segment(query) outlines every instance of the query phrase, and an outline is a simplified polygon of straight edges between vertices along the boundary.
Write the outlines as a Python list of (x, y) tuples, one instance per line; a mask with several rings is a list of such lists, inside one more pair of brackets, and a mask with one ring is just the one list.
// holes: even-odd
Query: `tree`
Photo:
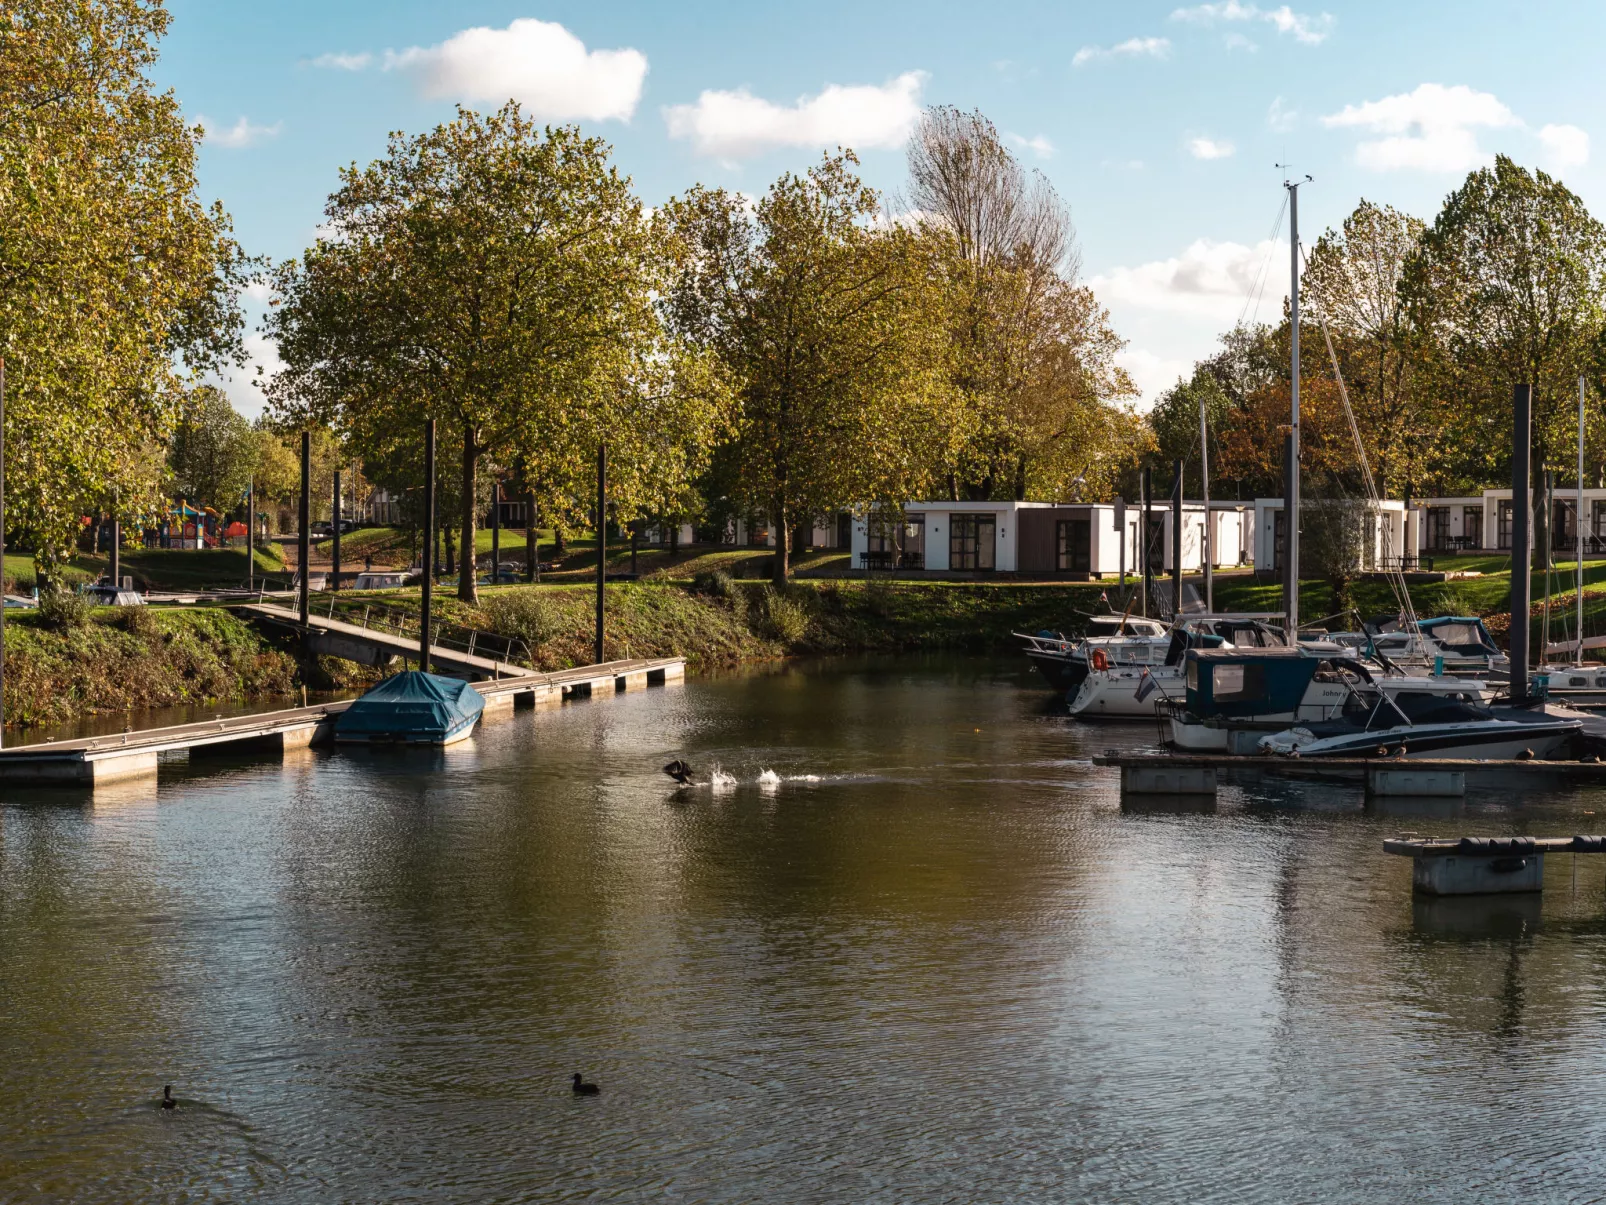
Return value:
[[(1422, 369), (1422, 346), (1400, 286), (1426, 228), (1421, 220), (1363, 199), (1338, 231), (1329, 230), (1316, 242), (1302, 279), (1311, 314), (1325, 317), (1380, 490), (1387, 496), (1390, 483), (1398, 481), (1408, 489), (1428, 474), (1436, 443), (1429, 425)], [(1317, 343), (1323, 373), (1329, 371), (1324, 344)]]
[[(1491, 167), (1477, 170), (1447, 200), (1407, 268), (1401, 286), (1413, 322), (1426, 337), (1434, 405), (1433, 425), (1444, 446), (1459, 450), (1464, 475), (1485, 477), (1508, 470), (1513, 385), (1531, 383), (1534, 415), (1533, 468), (1539, 472), (1558, 448), (1571, 445), (1578, 376), (1595, 373), (1603, 319), (1603, 291), (1606, 287), (1606, 230), (1562, 183), (1539, 170), (1531, 174), (1503, 155)], [(1547, 517), (1541, 504), (1534, 511), (1541, 558), (1548, 557)]]
[(220, 206), (204, 208), (197, 198), (194, 168), (201, 130), (186, 128), (173, 94), (154, 92), (147, 75), (170, 17), (158, 0), (17, 0), (0, 10), (0, 348), (7, 361), (8, 518), (33, 535), (41, 575), (70, 552), (81, 515), (120, 491), (124, 514), (155, 513), (161, 502), (156, 475), (145, 470), (151, 445), (164, 444), (178, 418), (188, 381), (238, 354), (241, 319), (235, 293), (251, 266), (229, 236), (230, 222)]
[[(442, 442), (458, 446), (455, 498), (463, 548), (473, 549), (482, 457), (521, 458), (535, 484), (553, 491), (553, 504), (572, 507), (603, 439), (619, 449), (610, 481), (627, 506), (678, 484), (707, 445), (715, 406), (694, 386), (707, 378), (666, 342), (653, 301), (663, 269), (654, 224), (609, 160), (609, 146), (570, 127), (539, 129), (511, 103), (491, 117), (460, 109), (456, 119), (420, 136), (393, 135), (386, 156), (363, 169), (346, 168), (325, 210), (332, 234), (276, 272), (277, 307), (268, 323), (286, 366), (269, 390), (283, 421), (327, 420), (363, 459), (393, 463), (417, 450), (425, 417), (440, 419)], [(459, 575), (459, 598), (476, 598), (475, 573)]]
[(944, 456), (951, 496), (1058, 497), (1093, 475), (1112, 476), (1131, 451), (1111, 442), (1112, 433), (1128, 425), (1109, 412), (1113, 403), (1136, 396), (1136, 389), (1114, 358), (1124, 346), (1090, 289), (1075, 284), (1080, 262), (1069, 211), (1042, 175), (1027, 176), (984, 115), (939, 106), (926, 111), (908, 149), (913, 205), (942, 234), (952, 381), (964, 411)]
[[(1186, 465), (1201, 465), (1201, 407), (1204, 413), (1212, 439), (1212, 475), (1223, 479), (1225, 466), (1218, 454), (1222, 433), (1232, 415), (1233, 401), (1217, 378), (1203, 367), (1196, 369), (1190, 380), (1179, 379), (1176, 384), (1159, 397), (1149, 412), (1147, 421), (1155, 437), (1157, 458), (1164, 465), (1180, 460)], [(1195, 466), (1193, 479), (1200, 480)]]
[(672, 326), (685, 340), (717, 356), (738, 400), (733, 435), (723, 458), (724, 478), (735, 503), (767, 515), (776, 533), (775, 579), (787, 581), (794, 526), (835, 507), (852, 504), (898, 505), (927, 486), (933, 444), (945, 431), (946, 384), (936, 251), (929, 238), (901, 226), (873, 226), (880, 199), (853, 174), (856, 158), (847, 150), (827, 157), (804, 175), (784, 174), (755, 206), (723, 190), (695, 189), (665, 206), (665, 217), (680, 242), (679, 270), (666, 302)]
[(249, 423), (237, 413), (222, 392), (213, 386), (201, 386), (190, 395), (168, 453), (174, 491), (196, 506), (209, 507), (223, 514), (237, 506), (249, 486), (258, 455), (258, 442)]

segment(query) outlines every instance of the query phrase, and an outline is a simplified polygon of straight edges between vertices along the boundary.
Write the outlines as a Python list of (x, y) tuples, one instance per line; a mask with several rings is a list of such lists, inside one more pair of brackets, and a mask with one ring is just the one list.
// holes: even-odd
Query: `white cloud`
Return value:
[(249, 282), (239, 291), (247, 298), (259, 304), (265, 305), (271, 300), (272, 290), (270, 286), (265, 280), (257, 279)]
[(282, 123), (277, 122), (270, 126), (252, 124), (246, 117), (241, 116), (235, 124), (226, 128), (204, 115), (197, 115), (196, 121), (204, 128), (208, 142), (217, 146), (230, 149), (240, 149), (252, 146), (268, 138), (276, 137), (282, 131)]
[[(1237, 243), (1197, 239), (1178, 256), (1129, 267), (1117, 267), (1088, 281), (1104, 304), (1119, 304), (1144, 310), (1206, 317), (1225, 326), (1236, 321), (1245, 311), (1266, 313), (1275, 308), (1286, 293), (1287, 242), (1264, 241), (1252, 247)], [(1258, 293), (1258, 301), (1249, 300)]]
[(1224, 45), (1229, 51), (1241, 49), (1249, 53), (1256, 53), (1260, 47), (1257, 43), (1240, 33), (1233, 31), (1224, 36)]
[(318, 68), (343, 70), (357, 72), (365, 69), (372, 63), (372, 55), (367, 52), (350, 53), (342, 52), (333, 52), (320, 55), (311, 61), (311, 65)]
[(695, 104), (672, 105), (663, 110), (670, 137), (691, 139), (698, 153), (733, 160), (776, 147), (817, 147), (892, 148), (901, 146), (919, 120), (925, 72), (909, 71), (879, 87), (830, 85), (813, 97), (800, 97), (792, 106), (781, 106), (753, 95), (746, 89), (702, 92)]
[(1107, 48), (1091, 45), (1080, 48), (1072, 58), (1072, 67), (1080, 67), (1089, 61), (1122, 57), (1147, 57), (1162, 59), (1168, 57), (1171, 45), (1168, 39), (1161, 37), (1135, 37)]
[(1130, 346), (1115, 355), (1116, 363), (1127, 371), (1140, 393), (1143, 406), (1151, 405), (1161, 393), (1175, 385), (1178, 379), (1192, 377), (1194, 360), (1160, 355), (1150, 351)]
[(1539, 129), (1538, 137), (1542, 145), (1542, 157), (1546, 164), (1555, 169), (1563, 169), (1586, 164), (1589, 156), (1589, 135), (1577, 126), (1547, 124)]
[(1282, 97), (1278, 96), (1273, 101), (1267, 112), (1267, 127), (1276, 132), (1290, 132), (1296, 127), (1299, 115), (1297, 110), (1286, 107)]
[(1447, 172), (1465, 172), (1488, 162), (1492, 155), (1479, 145), (1477, 130), (1521, 128), (1524, 123), (1493, 95), (1456, 84), (1453, 88), (1425, 82), (1413, 91), (1345, 107), (1341, 112), (1321, 118), (1327, 128), (1356, 128), (1378, 136), (1358, 143), (1355, 156), (1358, 165), (1375, 170), (1413, 169)]
[(243, 341), (247, 357), (247, 364), (244, 368), (236, 367), (221, 376), (209, 376), (207, 382), (221, 389), (237, 411), (248, 418), (254, 418), (266, 408), (267, 400), (262, 387), (283, 369), (284, 365), (278, 353), (276, 343), (260, 332), (246, 335)]
[(1050, 140), (1046, 136), (1038, 135), (1029, 139), (1014, 133), (1008, 135), (1009, 140), (1023, 149), (1030, 150), (1040, 159), (1047, 159), (1052, 157), (1055, 152), (1055, 148)]
[(635, 49), (591, 50), (561, 25), (522, 17), (503, 29), (467, 28), (433, 48), (414, 47), (386, 54), (385, 69), (412, 74), (425, 97), (498, 103), (515, 99), (540, 118), (554, 120), (627, 120), (634, 114), (648, 69), (647, 57)]
[(1195, 137), (1188, 142), (1189, 152), (1194, 158), (1204, 160), (1215, 160), (1230, 157), (1235, 153), (1235, 146), (1229, 141), (1212, 139), (1205, 137)]
[(1222, 0), (1214, 3), (1204, 3), (1193, 7), (1176, 9), (1170, 15), (1171, 20), (1207, 25), (1219, 22), (1244, 22), (1257, 21), (1272, 25), (1279, 33), (1292, 35), (1299, 42), (1312, 45), (1322, 43), (1329, 35), (1337, 21), (1330, 13), (1310, 14), (1295, 13), (1287, 4), (1274, 9), (1262, 9), (1253, 3), (1242, 3), (1238, 0)]

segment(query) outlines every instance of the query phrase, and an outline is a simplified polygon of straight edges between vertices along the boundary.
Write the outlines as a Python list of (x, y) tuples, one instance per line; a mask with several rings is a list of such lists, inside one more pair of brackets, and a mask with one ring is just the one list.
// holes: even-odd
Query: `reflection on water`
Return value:
[[(1383, 855), (1380, 839), (1403, 828), (1546, 834), (1588, 830), (1603, 793), (1473, 792), (1460, 814), (1363, 804), (1359, 785), (1265, 781), (1224, 787), (1217, 805), (1120, 806), (1114, 772), (1089, 766), (1092, 753), (1152, 742), (1153, 726), (1086, 728), (1047, 713), (1034, 681), (1007, 662), (908, 659), (729, 677), (506, 719), (452, 751), (307, 752), (284, 762), (219, 757), (164, 766), (162, 781), (91, 794), (6, 789), (0, 824), (0, 1200), (375, 1200), (1026, 1201), (1551, 1200), (1599, 1195), (1606, 952), (1601, 860), (1549, 858), (1543, 899), (1412, 901), (1409, 860)], [(734, 779), (725, 789), (677, 788), (658, 768), (676, 756)], [(600, 1098), (575, 1099), (567, 1082), (576, 1069), (603, 1085)], [(154, 1106), (169, 1081), (185, 1104), (171, 1114)]]

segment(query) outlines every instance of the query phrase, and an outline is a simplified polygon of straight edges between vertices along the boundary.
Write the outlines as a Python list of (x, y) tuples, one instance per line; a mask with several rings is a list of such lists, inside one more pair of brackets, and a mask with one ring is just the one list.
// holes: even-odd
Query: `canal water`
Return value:
[[(1123, 807), (1111, 772), (1088, 765), (1095, 752), (1153, 742), (1152, 726), (1088, 728), (1051, 713), (1038, 680), (1004, 659), (903, 659), (799, 665), (515, 716), (448, 752), (308, 753), (280, 762), (211, 759), (165, 765), (159, 782), (91, 794), (7, 788), (0, 809), (0, 1201), (36, 1201), (1354, 1202), (1600, 1200), (1606, 1162), (1606, 859), (1551, 857), (1543, 900), (1412, 902), (1409, 862), (1381, 854), (1382, 837), (1396, 833), (1606, 831), (1606, 792), (1482, 790), (1463, 803), (1364, 807), (1357, 788), (1269, 782), (1226, 788), (1213, 808)], [(675, 756), (735, 780), (723, 789), (676, 789), (658, 768)], [(569, 1092), (575, 1070), (602, 1085), (594, 1099)], [(182, 1103), (170, 1114), (155, 1105), (166, 1082)]]

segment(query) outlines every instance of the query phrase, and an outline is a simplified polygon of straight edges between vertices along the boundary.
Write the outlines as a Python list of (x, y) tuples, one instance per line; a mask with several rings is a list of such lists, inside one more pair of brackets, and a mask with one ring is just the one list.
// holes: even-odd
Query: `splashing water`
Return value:
[(712, 789), (718, 791), (731, 790), (737, 785), (738, 781), (735, 776), (725, 772), (716, 764), (712, 769), (710, 775), (710, 785)]
[(780, 776), (774, 771), (770, 769), (764, 769), (760, 774), (757, 780), (759, 786), (763, 789), (772, 790), (778, 787), (781, 782)]

